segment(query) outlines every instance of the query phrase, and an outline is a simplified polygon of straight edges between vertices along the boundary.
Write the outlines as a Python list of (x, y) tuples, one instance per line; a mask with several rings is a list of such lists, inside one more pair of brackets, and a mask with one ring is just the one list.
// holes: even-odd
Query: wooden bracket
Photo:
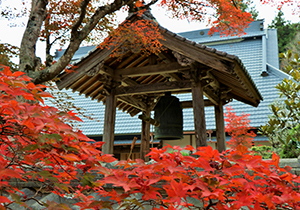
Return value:
[(154, 127), (159, 127), (160, 126), (160, 122), (154, 119), (153, 119), (150, 117), (144, 114), (142, 114), (137, 117), (143, 121), (151, 123), (149, 124), (156, 126)]
[(104, 64), (104, 60), (102, 61), (96, 65), (87, 72), (85, 74), (90, 77), (92, 77), (98, 74), (103, 70)]
[(205, 76), (203, 76), (199, 79), (202, 81), (205, 81), (205, 84), (209, 85), (216, 91), (218, 91), (220, 89), (220, 85), (218, 81), (210, 72), (211, 71), (206, 71), (205, 74)]
[(196, 61), (186, 56), (174, 51), (172, 51), (173, 54), (177, 60), (178, 63), (182, 66), (189, 66), (196, 62)]

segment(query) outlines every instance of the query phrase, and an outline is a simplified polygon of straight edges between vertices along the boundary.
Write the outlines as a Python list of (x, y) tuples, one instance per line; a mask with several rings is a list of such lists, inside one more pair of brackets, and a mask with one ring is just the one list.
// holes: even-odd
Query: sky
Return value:
[[(165, 14), (164, 10), (157, 8), (159, 7), (154, 6), (151, 11), (153, 15), (157, 20), (160, 25), (175, 33), (180, 32), (196, 30), (210, 27), (203, 23), (198, 23), (190, 22), (183, 20), (177, 20), (168, 18)], [(10, 27), (8, 21), (0, 19), (0, 26), (1, 30), (0, 37), (0, 43), (9, 43), (13, 45), (20, 46), (21, 41), (24, 29), (24, 27), (16, 26), (18, 27)], [(271, 22), (277, 14), (278, 12), (277, 8), (269, 5), (261, 5), (260, 0), (253, 0), (259, 13), (259, 19), (265, 19), (264, 27), (266, 28)], [(285, 19), (294, 22), (300, 22), (299, 15), (292, 15), (293, 7), (284, 6), (282, 10), (283, 10)], [(44, 60), (45, 55), (44, 50), (45, 48), (43, 43), (37, 43), (37, 56), (41, 57)], [(12, 2), (21, 2), (18, 0), (5, 0), (1, 2), (7, 1), (11, 3)], [(119, 19), (123, 19), (127, 16), (125, 14), (121, 14)], [(54, 50), (51, 52), (54, 53)]]

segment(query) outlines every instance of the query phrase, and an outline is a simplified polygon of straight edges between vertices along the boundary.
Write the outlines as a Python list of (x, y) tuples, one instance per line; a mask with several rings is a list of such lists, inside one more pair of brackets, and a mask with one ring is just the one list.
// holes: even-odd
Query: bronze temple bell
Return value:
[(154, 119), (160, 122), (160, 126), (159, 127), (155, 127), (155, 139), (164, 140), (175, 140), (182, 139), (183, 137), (183, 118), (182, 107), (180, 103), (178, 98), (174, 96), (171, 96), (171, 93), (167, 92), (163, 98), (162, 96), (156, 105), (154, 109)]

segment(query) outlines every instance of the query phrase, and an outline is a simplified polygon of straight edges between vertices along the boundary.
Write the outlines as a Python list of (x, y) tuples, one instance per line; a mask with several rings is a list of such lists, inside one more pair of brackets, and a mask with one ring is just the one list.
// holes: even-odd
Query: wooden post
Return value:
[(193, 110), (194, 116), (195, 133), (196, 147), (197, 148), (200, 146), (207, 146), (206, 126), (205, 119), (204, 107), (203, 90), (200, 82), (199, 81), (192, 85)]
[(216, 128), (217, 146), (218, 151), (221, 152), (226, 150), (226, 142), (225, 129), (224, 116), (223, 109), (223, 105), (220, 103), (219, 105), (215, 105), (214, 107), (215, 111), (215, 116)]
[(103, 142), (105, 143), (102, 147), (102, 152), (105, 154), (113, 154), (114, 140), (115, 117), (116, 111), (116, 104), (115, 89), (111, 89), (111, 94), (106, 96), (105, 111), (104, 121), (103, 136)]
[[(142, 120), (142, 126), (141, 137), (140, 154), (140, 158), (145, 161), (149, 161), (149, 157), (144, 157), (149, 153), (150, 141), (150, 123), (151, 122)], [(142, 113), (146, 115), (149, 116), (150, 116), (151, 112), (150, 107), (147, 107), (147, 110)]]

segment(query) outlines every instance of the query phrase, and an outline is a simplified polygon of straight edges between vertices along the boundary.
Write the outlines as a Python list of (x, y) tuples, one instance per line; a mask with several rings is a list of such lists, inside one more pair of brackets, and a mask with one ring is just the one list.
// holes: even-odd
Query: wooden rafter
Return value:
[(129, 68), (121, 69), (117, 69), (114, 71), (115, 75), (126, 76), (133, 77), (137, 76), (152, 75), (166, 73), (172, 73), (184, 70), (187, 70), (191, 68), (187, 67), (183, 67), (176, 62), (172, 62), (174, 63), (165, 64), (147, 65), (148, 66)]
[(122, 87), (116, 88), (116, 95), (118, 96), (131, 95), (135, 94), (154, 93), (161, 92), (170, 91), (187, 90), (191, 88), (191, 81), (187, 80), (182, 81), (164, 82), (149, 84), (143, 84), (134, 86)]
[(143, 102), (133, 97), (123, 96), (119, 96), (117, 99), (121, 101), (131, 105), (136, 108), (142, 111), (145, 111), (147, 108), (147, 104), (146, 104)]

